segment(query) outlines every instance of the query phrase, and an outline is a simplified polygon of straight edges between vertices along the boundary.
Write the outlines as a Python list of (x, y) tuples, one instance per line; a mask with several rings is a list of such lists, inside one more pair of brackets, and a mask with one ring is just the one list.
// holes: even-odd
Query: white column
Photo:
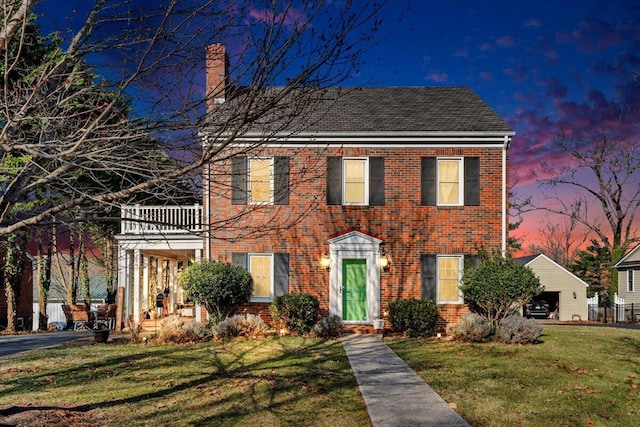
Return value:
[(123, 307), (123, 317), (126, 321), (128, 314), (131, 314), (132, 306), (132, 302), (130, 299), (132, 282), (131, 281), (130, 273), (131, 263), (131, 253), (118, 244), (117, 278), (117, 288), (124, 287), (124, 304), (127, 309), (125, 312)]
[(141, 278), (140, 274), (141, 262), (141, 255), (139, 249), (136, 249), (132, 252), (134, 253), (133, 266), (133, 300), (133, 304), (131, 308), (135, 322), (140, 322), (141, 301)]
[[(199, 304), (195, 306), (195, 312), (196, 320), (199, 321), (202, 317), (202, 306)], [(197, 262), (201, 260), (202, 256), (202, 250), (196, 248), (195, 253), (195, 261)]]
[(149, 312), (155, 308), (153, 307), (148, 307), (149, 295), (149, 290), (150, 260), (148, 255), (142, 253), (142, 284), (141, 282), (142, 296), (143, 300), (141, 301), (141, 305), (139, 306), (138, 311), (142, 310), (143, 308), (148, 310)]

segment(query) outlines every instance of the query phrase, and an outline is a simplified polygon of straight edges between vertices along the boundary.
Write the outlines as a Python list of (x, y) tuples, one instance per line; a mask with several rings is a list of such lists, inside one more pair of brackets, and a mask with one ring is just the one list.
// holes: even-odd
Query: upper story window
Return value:
[(343, 204), (348, 205), (368, 205), (368, 159), (364, 159), (343, 159)]
[(434, 206), (478, 206), (480, 202), (480, 157), (441, 158), (433, 157), (422, 157), (421, 162), (421, 205)]
[(336, 205), (381, 206), (385, 204), (385, 192), (384, 179), (385, 173), (384, 158), (380, 157), (348, 158), (336, 157), (327, 157), (326, 189), (327, 205)]
[(463, 184), (461, 181), (462, 159), (437, 159), (437, 178), (438, 182), (437, 187), (438, 191), (437, 198), (438, 205), (462, 205)]
[(628, 270), (627, 273), (627, 291), (630, 292), (634, 292), (634, 270)]
[(272, 203), (273, 197), (273, 158), (248, 158), (248, 174), (249, 178), (248, 195), (249, 203)]
[(257, 157), (235, 156), (232, 158), (231, 199), (233, 205), (253, 204), (289, 205), (289, 157)]

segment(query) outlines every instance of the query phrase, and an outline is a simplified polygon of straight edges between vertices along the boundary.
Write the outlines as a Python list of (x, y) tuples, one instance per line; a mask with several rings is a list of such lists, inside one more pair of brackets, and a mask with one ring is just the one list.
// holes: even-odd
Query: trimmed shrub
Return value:
[(400, 332), (410, 337), (428, 336), (434, 333), (437, 321), (439, 317), (439, 313), (435, 302), (428, 299), (415, 299), (417, 298), (403, 299), (398, 298), (389, 302), (389, 320), (392, 327), (395, 331)]
[(490, 254), (484, 252), (480, 253), (482, 260), (479, 265), (465, 269), (460, 288), (464, 295), (464, 299), (471, 311), (481, 315), (486, 318), (495, 330), (501, 319), (514, 314), (527, 302), (534, 296), (542, 292), (544, 288), (531, 269), (516, 262), (510, 257), (503, 257), (500, 252), (496, 251)]
[(183, 317), (174, 315), (162, 319), (158, 335), (158, 341), (165, 343), (183, 343), (199, 341), (205, 338), (207, 334), (204, 325), (194, 321), (185, 324)]
[(529, 344), (537, 342), (543, 331), (541, 327), (536, 320), (525, 318), (519, 315), (512, 315), (503, 319), (500, 323), (498, 331), (498, 335), (503, 342), (510, 344)]
[(336, 315), (331, 315), (322, 319), (315, 324), (312, 330), (312, 332), (316, 337), (321, 338), (335, 338), (341, 336), (344, 326), (343, 322), (340, 316)]
[(263, 337), (269, 328), (259, 316), (252, 314), (240, 314), (226, 318), (212, 327), (212, 331), (214, 338), (218, 339), (235, 337), (239, 337), (239, 336), (252, 338)]
[(460, 322), (447, 324), (446, 333), (456, 340), (468, 342), (481, 342), (487, 340), (491, 333), (492, 328), (485, 318), (475, 313), (467, 313), (462, 316)]
[(199, 304), (203, 304), (209, 315), (216, 319), (224, 319), (241, 305), (249, 302), (251, 297), (253, 284), (251, 276), (245, 268), (229, 264), (221, 261), (201, 260), (186, 268), (181, 274), (178, 280), (179, 285), (183, 288), (186, 297), (191, 299)]
[(292, 293), (276, 297), (270, 306), (270, 311), (275, 322), (280, 322), (289, 330), (294, 331), (300, 335), (308, 333), (317, 321), (319, 308), (319, 302), (316, 296), (305, 293)]

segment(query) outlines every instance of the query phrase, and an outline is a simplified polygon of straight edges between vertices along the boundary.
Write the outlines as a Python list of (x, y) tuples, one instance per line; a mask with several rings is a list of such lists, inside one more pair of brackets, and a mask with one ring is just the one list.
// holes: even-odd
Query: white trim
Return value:
[(345, 323), (369, 324), (380, 316), (380, 268), (378, 262), (380, 245), (383, 241), (357, 231), (352, 231), (328, 240), (332, 266), (330, 273), (329, 312), (342, 317), (342, 286), (343, 280), (342, 273), (342, 259), (365, 259), (367, 268), (367, 316), (366, 320)]
[(504, 138), (504, 147), (502, 151), (502, 175), (501, 179), (502, 213), (501, 242), (502, 256), (506, 256), (507, 250), (508, 220), (509, 222), (508, 213), (508, 201), (507, 178), (507, 152), (509, 144), (509, 139), (506, 135)]
[[(436, 300), (438, 304), (464, 304), (464, 297), (462, 292), (460, 288), (461, 281), (464, 270), (464, 255), (456, 254), (437, 254), (436, 257)], [(457, 258), (458, 262), (458, 277), (457, 292), (458, 296), (457, 300), (448, 300), (440, 299), (440, 281), (439, 283), (440, 275), (440, 267), (439, 260), (444, 258)]]
[[(341, 185), (342, 189), (342, 205), (347, 206), (369, 206), (369, 196), (370, 192), (369, 185), (369, 157), (342, 157), (342, 171), (341, 173), (342, 177), (342, 181)], [(346, 161), (360, 161), (364, 162), (364, 203), (350, 203), (346, 202)]]
[[(464, 186), (465, 176), (464, 161), (464, 157), (436, 157), (436, 206), (464, 206)], [(439, 174), (440, 170), (440, 161), (456, 161), (458, 164), (458, 201), (454, 203), (444, 203), (440, 202), (440, 178)]]
[(617, 262), (613, 267), (616, 268), (622, 263), (626, 261), (626, 259), (633, 255), (636, 251), (640, 249), (640, 244), (638, 244), (632, 249)]

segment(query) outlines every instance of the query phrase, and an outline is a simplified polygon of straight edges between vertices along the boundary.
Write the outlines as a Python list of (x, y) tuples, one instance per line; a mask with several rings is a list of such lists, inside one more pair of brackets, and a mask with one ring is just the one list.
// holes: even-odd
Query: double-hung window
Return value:
[(260, 205), (289, 205), (289, 157), (250, 157), (241, 155), (232, 157), (231, 166), (231, 202), (235, 205), (255, 204)]
[(248, 268), (253, 280), (253, 286), (252, 301), (272, 301), (274, 293), (273, 256), (272, 254), (248, 254)]
[(627, 292), (634, 292), (634, 270), (627, 270)]
[(421, 157), (421, 205), (426, 206), (480, 206), (480, 157)]
[(258, 204), (268, 204), (273, 202), (273, 158), (248, 158), (248, 173), (249, 179), (248, 186), (249, 198), (249, 203)]
[(327, 157), (326, 189), (327, 205), (374, 206), (383, 206), (385, 202), (385, 166), (383, 157), (332, 157)]
[(462, 272), (463, 261), (462, 256), (450, 256), (437, 256), (437, 300), (439, 303), (450, 302), (462, 302), (462, 297), (459, 288)]
[(253, 289), (251, 301), (258, 302), (268, 302), (272, 301), (274, 297), (284, 295), (288, 293), (289, 283), (289, 257), (288, 253), (257, 253), (235, 252), (231, 256), (232, 264), (247, 269), (252, 276), (253, 284)]
[(437, 205), (448, 205), (455, 206), (463, 204), (464, 187), (462, 177), (462, 169), (463, 159), (457, 159), (439, 158), (437, 161)]
[(369, 200), (368, 193), (368, 159), (364, 158), (343, 158), (343, 199), (345, 205), (367, 205)]
[(420, 254), (421, 268), (421, 297), (430, 299), (440, 304), (462, 303), (464, 300), (460, 287), (465, 265), (472, 266), (478, 265), (479, 261), (479, 257), (473, 254), (461, 255), (437, 254)]

